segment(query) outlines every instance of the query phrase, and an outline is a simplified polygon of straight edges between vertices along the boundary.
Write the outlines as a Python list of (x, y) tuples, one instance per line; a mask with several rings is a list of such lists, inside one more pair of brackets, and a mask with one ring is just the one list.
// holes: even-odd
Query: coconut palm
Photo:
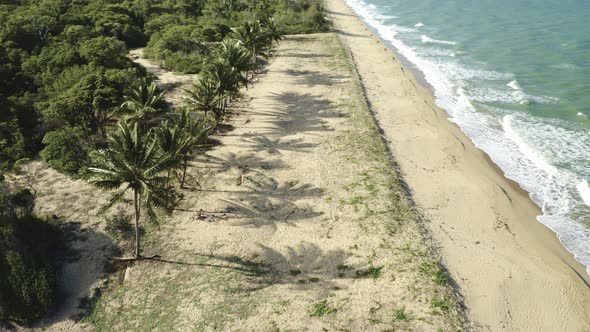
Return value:
[(231, 99), (233, 97), (237, 95), (239, 91), (239, 86), (243, 79), (242, 75), (236, 68), (229, 65), (228, 62), (223, 59), (216, 59), (211, 62), (205, 71), (203, 76), (203, 80), (208, 80), (217, 86), (218, 99), (219, 103), (218, 107), (211, 109), (214, 113), (217, 124), (220, 124), (223, 120), (228, 103)]
[(219, 84), (209, 77), (205, 77), (193, 85), (191, 90), (186, 91), (187, 96), (184, 99), (186, 104), (191, 108), (195, 110), (204, 112), (205, 118), (211, 113), (217, 114), (216, 110), (219, 106), (220, 102), (223, 97), (220, 95)]
[(248, 81), (248, 72), (255, 69), (255, 65), (250, 62), (251, 54), (250, 52), (242, 46), (240, 41), (233, 39), (225, 38), (213, 54), (220, 61), (227, 63), (229, 66), (234, 68), (241, 73), (246, 72), (246, 77), (242, 76), (241, 83), (247, 87)]
[(258, 20), (251, 21), (247, 21), (243, 23), (238, 27), (232, 29), (235, 38), (239, 40), (244, 46), (246, 48), (251, 51), (251, 62), (254, 63), (256, 62), (256, 57), (259, 53), (262, 48), (266, 45), (266, 37), (264, 32)]
[(270, 56), (271, 51), (273, 42), (279, 43), (284, 37), (284, 33), (275, 22), (274, 18), (268, 17), (270, 18), (263, 19), (261, 22), (264, 34), (266, 37), (267, 56)]
[(174, 159), (162, 152), (157, 143), (154, 130), (145, 131), (137, 122), (131, 124), (121, 121), (116, 131), (108, 136), (108, 149), (91, 152), (91, 162), (88, 170), (89, 182), (101, 188), (115, 191), (110, 200), (103, 208), (102, 213), (124, 199), (125, 195), (130, 189), (133, 193), (133, 200), (135, 215), (135, 259), (141, 259), (139, 224), (142, 210), (145, 209), (149, 220), (157, 221), (155, 208), (167, 207), (171, 193), (166, 186), (166, 176), (161, 175), (176, 163)]
[(165, 153), (171, 160), (172, 166), (167, 171), (166, 183), (165, 187), (169, 188), (170, 179), (172, 170), (180, 166), (182, 157), (181, 152), (186, 145), (189, 144), (189, 137), (173, 122), (169, 120), (165, 120), (156, 130), (156, 133), (158, 144), (163, 153)]
[(179, 179), (181, 188), (185, 188), (185, 184), (188, 166), (189, 161), (192, 159), (194, 151), (200, 147), (204, 146), (206, 140), (211, 131), (216, 127), (216, 123), (211, 121), (207, 118), (196, 119), (192, 117), (190, 111), (184, 108), (181, 112), (179, 117), (174, 122), (176, 127), (184, 138), (183, 143), (179, 145), (180, 149), (178, 151), (181, 162), (180, 164), (182, 172)]
[(149, 81), (145, 78), (141, 78), (136, 86), (129, 95), (126, 96), (126, 101), (121, 106), (121, 110), (129, 121), (137, 121), (146, 126), (151, 120), (160, 116), (166, 111), (164, 107), (164, 93), (159, 91), (155, 83)]

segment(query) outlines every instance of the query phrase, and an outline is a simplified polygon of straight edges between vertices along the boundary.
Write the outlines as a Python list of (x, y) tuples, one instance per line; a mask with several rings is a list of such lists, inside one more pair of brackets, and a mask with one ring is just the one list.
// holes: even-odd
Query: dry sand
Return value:
[(203, 187), (183, 191), (185, 196), (172, 216), (162, 223), (161, 229), (147, 236), (145, 255), (157, 253), (164, 258), (159, 261), (143, 261), (129, 269), (122, 285), (114, 281), (103, 296), (90, 320), (94, 321), (96, 330), (113, 331), (149, 330), (160, 331), (270, 331), (303, 330), (311, 331), (456, 330), (461, 327), (462, 319), (451, 290), (424, 240), (421, 228), (408, 204), (365, 103), (348, 55), (333, 33), (289, 37), (281, 43), (278, 54), (256, 84), (246, 92), (246, 103), (231, 120), (235, 129), (213, 136), (220, 143), (194, 161), (189, 174)]
[(343, 0), (325, 0), (337, 31), (348, 44), (354, 57), (370, 102), (408, 185), (417, 204), (430, 223), (429, 230), (438, 244), (445, 264), (464, 297), (472, 322), (477, 330), (538, 331), (590, 331), (590, 301), (589, 278), (585, 271), (561, 245), (555, 235), (535, 219), (540, 210), (519, 186), (506, 178), (482, 151), (478, 150), (456, 125), (447, 120), (447, 114), (435, 106), (432, 93), (418, 84), (413, 74), (403, 67), (396, 55), (358, 19)]

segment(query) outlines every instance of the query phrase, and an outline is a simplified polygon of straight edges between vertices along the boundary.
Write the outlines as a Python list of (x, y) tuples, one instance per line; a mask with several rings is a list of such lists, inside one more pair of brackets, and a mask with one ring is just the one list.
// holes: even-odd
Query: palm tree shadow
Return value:
[(324, 190), (311, 184), (300, 184), (297, 180), (280, 182), (259, 171), (249, 171), (244, 174), (243, 190), (228, 192), (230, 198), (221, 200), (228, 205), (222, 212), (232, 214), (232, 219), (240, 219), (240, 226), (269, 227), (276, 232), (278, 222), (295, 226), (296, 222), (312, 220), (322, 215), (322, 212), (317, 212), (310, 205), (298, 203), (298, 201), (313, 198), (323, 197)]
[(201, 165), (201, 167), (217, 171), (217, 172), (222, 173), (234, 168), (244, 171), (251, 170), (258, 170), (281, 169), (285, 168), (286, 166), (282, 160), (271, 160), (260, 157), (258, 154), (252, 153), (238, 153), (228, 152), (225, 156), (221, 157), (205, 154), (196, 161)]
[(343, 287), (338, 281), (350, 279), (371, 278), (364, 273), (359, 273), (367, 270), (367, 265), (354, 262), (352, 255), (341, 249), (337, 249), (325, 251), (314, 243), (303, 242), (294, 247), (289, 247), (283, 252), (258, 243), (258, 250), (251, 260), (236, 255), (228, 256), (209, 254), (199, 254), (189, 253), (193, 257), (197, 257), (198, 261), (191, 261), (167, 259), (155, 259), (147, 260), (155, 263), (174, 264), (186, 266), (192, 268), (217, 268), (235, 271), (245, 278), (240, 288), (240, 292), (251, 292), (264, 289), (276, 285), (289, 285), (299, 291), (312, 290), (319, 292), (321, 296), (327, 296), (331, 292)]
[(245, 137), (242, 139), (250, 144), (249, 150), (258, 151), (267, 151), (268, 153), (281, 155), (283, 151), (304, 152), (308, 152), (318, 145), (317, 143), (306, 143), (303, 138), (284, 139), (284, 138), (271, 139), (267, 136), (261, 134), (257, 134), (250, 137)]
[(350, 76), (337, 75), (320, 72), (321, 71), (303, 70), (288, 69), (284, 71), (287, 75), (297, 77), (301, 84), (312, 86), (317, 85), (325, 85), (330, 86), (343, 84), (350, 80)]
[(297, 133), (334, 131), (325, 120), (346, 117), (344, 113), (337, 109), (333, 102), (318, 95), (313, 95), (309, 93), (302, 93), (286, 92), (273, 95), (276, 111), (273, 113), (280, 119), (273, 118), (266, 121), (272, 126), (267, 133), (278, 137), (282, 137)]

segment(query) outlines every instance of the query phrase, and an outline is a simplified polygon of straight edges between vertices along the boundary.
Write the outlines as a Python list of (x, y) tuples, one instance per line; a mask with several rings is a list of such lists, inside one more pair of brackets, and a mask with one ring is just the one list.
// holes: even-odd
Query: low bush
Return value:
[(6, 190), (7, 186), (3, 183), (0, 201), (0, 324), (11, 321), (21, 324), (28, 324), (44, 316), (52, 307), (55, 301), (56, 267), (54, 254), (59, 248), (62, 241), (61, 231), (55, 223), (44, 221), (30, 214), (30, 208), (34, 199), (33, 195), (28, 190), (22, 190), (12, 193)]
[(60, 171), (70, 174), (77, 174), (82, 170), (88, 159), (88, 154), (87, 149), (83, 143), (87, 141), (81, 129), (76, 128), (66, 127), (66, 128), (50, 132), (46, 134), (43, 140), (45, 147), (40, 154), (43, 159), (52, 167)]

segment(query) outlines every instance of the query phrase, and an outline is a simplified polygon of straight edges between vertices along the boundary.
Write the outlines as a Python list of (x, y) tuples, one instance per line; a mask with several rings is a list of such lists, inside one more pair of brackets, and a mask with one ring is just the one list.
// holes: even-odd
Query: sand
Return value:
[(387, 139), (414, 200), (428, 222), (428, 228), (453, 279), (464, 298), (473, 327), (477, 330), (538, 331), (590, 331), (590, 299), (589, 278), (584, 269), (560, 244), (554, 233), (536, 220), (541, 211), (517, 184), (505, 178), (499, 169), (448, 119), (448, 115), (434, 104), (432, 93), (418, 83), (413, 73), (404, 68), (397, 55), (388, 48), (380, 38), (376, 37), (342, 0), (325, 0), (337, 31), (350, 47), (372, 108)]
[(445, 331), (461, 329), (462, 319), (452, 289), (440, 271), (423, 236), (423, 229), (410, 208), (367, 107), (349, 57), (333, 33), (286, 37), (254, 86), (244, 92), (243, 104), (231, 107), (233, 114), (228, 126), (212, 137), (219, 143), (191, 163), (189, 184), (194, 190), (183, 190), (184, 198), (174, 213), (163, 221), (160, 228), (147, 232), (144, 255), (161, 254), (161, 261), (142, 261), (127, 270), (124, 281), (116, 280), (107, 288), (90, 318), (98, 331), (156, 330), (161, 331), (303, 331), (381, 331), (386, 330)]

